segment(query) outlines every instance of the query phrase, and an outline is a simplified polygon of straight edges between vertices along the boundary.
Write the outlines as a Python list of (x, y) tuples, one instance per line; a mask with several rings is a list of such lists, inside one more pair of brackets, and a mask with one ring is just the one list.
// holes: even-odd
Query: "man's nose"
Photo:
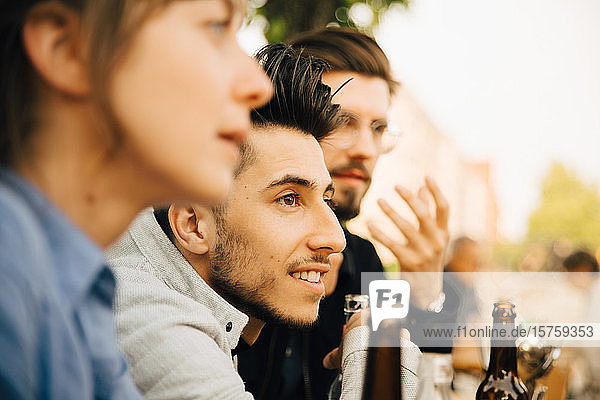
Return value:
[(360, 127), (360, 128), (357, 140), (347, 151), (350, 158), (355, 159), (364, 160), (368, 160), (374, 158), (378, 156), (379, 152), (373, 133), (369, 127), (364, 125)]
[(315, 214), (312, 221), (312, 233), (308, 241), (308, 245), (312, 250), (324, 252), (327, 255), (341, 252), (345, 247), (346, 243), (344, 234), (338, 220), (332, 210), (324, 203)]

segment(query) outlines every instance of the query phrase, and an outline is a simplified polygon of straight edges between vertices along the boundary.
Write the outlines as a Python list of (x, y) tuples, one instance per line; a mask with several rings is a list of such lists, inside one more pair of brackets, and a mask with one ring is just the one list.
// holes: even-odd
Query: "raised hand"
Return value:
[[(421, 187), (416, 195), (405, 188), (396, 185), (395, 190), (408, 205), (417, 218), (418, 227), (401, 216), (383, 199), (378, 199), (378, 204), (382, 210), (404, 236), (406, 243), (392, 238), (372, 222), (367, 224), (372, 236), (384, 245), (395, 255), (401, 268), (402, 278), (410, 282), (412, 301), (418, 306), (425, 309), (438, 297), (442, 289), (444, 253), (449, 241), (448, 229), (449, 205), (438, 186), (432, 178), (426, 177), (425, 185)], [(431, 211), (431, 197), (435, 206), (435, 211)]]

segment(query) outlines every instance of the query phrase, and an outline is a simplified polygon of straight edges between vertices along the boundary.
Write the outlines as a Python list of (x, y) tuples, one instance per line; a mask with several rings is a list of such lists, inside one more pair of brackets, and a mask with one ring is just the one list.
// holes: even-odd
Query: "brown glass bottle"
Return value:
[(505, 329), (509, 336), (504, 338), (492, 336), (491, 341), (491, 349), (490, 360), (486, 375), (478, 388), (475, 399), (478, 400), (526, 400), (529, 398), (526, 387), (518, 376), (517, 371), (517, 350), (514, 337), (510, 337), (513, 329), (515, 327), (514, 322), (516, 315), (513, 304), (506, 302), (494, 303), (493, 319), (494, 323), (493, 329)]
[(379, 400), (383, 399), (396, 400), (401, 400), (402, 397), (401, 392), (402, 385), (400, 377), (401, 350), (399, 344), (394, 346), (392, 338), (399, 337), (400, 325), (396, 323), (389, 324), (380, 326), (379, 340), (376, 346), (371, 346), (368, 350), (368, 354), (363, 389), (362, 400)]

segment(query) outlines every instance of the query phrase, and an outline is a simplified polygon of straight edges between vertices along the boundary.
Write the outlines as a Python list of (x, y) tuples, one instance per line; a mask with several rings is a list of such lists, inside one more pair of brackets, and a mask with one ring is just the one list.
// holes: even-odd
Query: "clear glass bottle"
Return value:
[(428, 353), (424, 353), (421, 358), (419, 366), (419, 385), (417, 391), (417, 400), (450, 400), (451, 384), (453, 377), (452, 357), (450, 354)]

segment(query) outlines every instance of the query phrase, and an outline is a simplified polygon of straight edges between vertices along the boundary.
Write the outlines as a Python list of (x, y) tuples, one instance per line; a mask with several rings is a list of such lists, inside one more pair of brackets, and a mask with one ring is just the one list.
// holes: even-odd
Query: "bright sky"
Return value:
[(393, 8), (375, 36), (390, 58), (397, 76), (416, 99), (442, 132), (453, 138), (467, 159), (492, 161), (493, 177), (501, 213), (500, 230), (509, 238), (518, 239), (526, 233), (528, 216), (536, 206), (540, 193), (540, 181), (554, 159), (574, 169), (585, 182), (600, 184), (600, 39), (600, 0), (517, 0), (501, 1), (479, 0), (414, 0), (408, 10), (401, 7)]
[[(509, 239), (518, 240), (526, 233), (528, 215), (536, 207), (540, 193), (540, 182), (554, 159), (575, 170), (585, 182), (600, 184), (600, 27), (600, 0), (412, 0), (411, 8), (396, 7), (390, 11), (375, 36), (390, 58), (396, 74), (441, 131), (454, 139), (460, 151), (468, 159), (476, 161), (489, 160), (493, 166), (493, 178), (501, 213), (500, 230)], [(250, 54), (259, 47), (258, 41), (265, 41), (255, 25), (239, 35), (241, 44)]]

